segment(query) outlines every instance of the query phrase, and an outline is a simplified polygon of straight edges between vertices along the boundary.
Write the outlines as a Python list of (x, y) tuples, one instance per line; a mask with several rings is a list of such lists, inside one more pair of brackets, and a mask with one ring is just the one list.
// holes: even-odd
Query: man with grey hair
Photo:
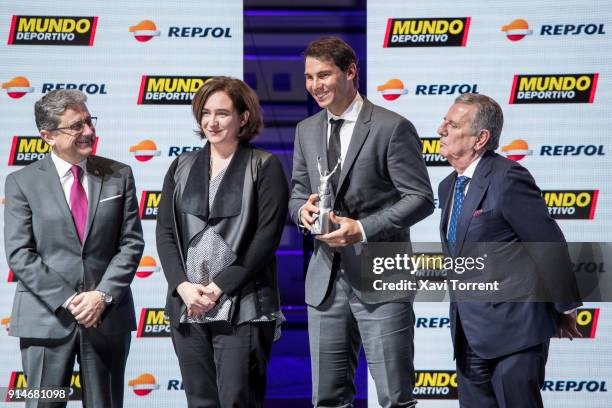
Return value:
[[(503, 113), (498, 103), (488, 96), (476, 94), (465, 94), (456, 98), (438, 129), (440, 137), (440, 152), (455, 170), (439, 184), (439, 197), (442, 208), (440, 231), (446, 254), (455, 257), (467, 257), (478, 243), (506, 243), (495, 247), (499, 252), (492, 255), (510, 266), (495, 271), (501, 276), (500, 287), (511, 281), (530, 282), (548, 267), (541, 254), (534, 253), (532, 245), (513, 245), (509, 243), (555, 243), (556, 259), (569, 269), (569, 259), (563, 234), (549, 213), (540, 191), (530, 173), (519, 164), (493, 152), (498, 146), (503, 123)], [(555, 284), (568, 286), (562, 293), (571, 293), (571, 300), (555, 298), (555, 302), (541, 302), (503, 302), (492, 293), (488, 302), (451, 302), (450, 311), (452, 337), (456, 361), (460, 406), (485, 408), (508, 407), (543, 407), (540, 391), (544, 381), (544, 373), (550, 338), (555, 335), (571, 338), (581, 336), (576, 328), (576, 308), (581, 305), (573, 276), (565, 280), (558, 273)]]
[[(134, 308), (130, 287), (144, 247), (133, 176), (129, 166), (109, 159), (93, 156), (96, 118), (91, 116), (86, 106), (86, 96), (78, 90), (56, 90), (44, 95), (35, 105), (35, 119), (41, 136), (51, 147), (51, 153), (41, 160), (9, 175), (6, 180), (5, 191), (6, 198), (4, 240), (7, 260), (18, 281), (13, 306), (10, 335), (19, 337), (23, 367), (29, 389), (69, 387), (75, 358), (78, 357), (84, 405), (88, 407), (118, 408), (123, 406), (124, 373), (132, 332), (136, 327)], [(57, 407), (66, 405), (29, 398), (26, 407)]]

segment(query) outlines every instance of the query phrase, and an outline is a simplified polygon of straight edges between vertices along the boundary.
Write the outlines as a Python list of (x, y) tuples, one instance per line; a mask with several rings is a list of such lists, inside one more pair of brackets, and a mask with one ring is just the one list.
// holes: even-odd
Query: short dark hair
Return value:
[(488, 96), (481, 94), (466, 93), (458, 96), (453, 103), (458, 103), (475, 106), (476, 112), (471, 126), (473, 133), (477, 133), (484, 129), (488, 130), (490, 134), (490, 138), (485, 148), (487, 150), (495, 150), (498, 148), (504, 120), (503, 117), (503, 112), (500, 106), (495, 100)]
[(192, 113), (198, 124), (198, 129), (197, 133), (202, 140), (206, 138), (201, 126), (204, 106), (209, 97), (215, 93), (220, 92), (225, 92), (231, 100), (239, 115), (242, 115), (246, 110), (250, 113), (246, 124), (241, 127), (238, 137), (242, 140), (247, 142), (251, 140), (260, 133), (263, 128), (263, 121), (259, 101), (256, 94), (246, 83), (239, 79), (223, 76), (218, 76), (207, 81), (197, 92), (192, 101)]
[[(356, 54), (352, 47), (338, 37), (322, 37), (310, 43), (303, 54), (304, 58), (310, 57), (327, 62), (333, 62), (342, 72), (347, 72), (351, 64), (353, 64), (357, 67), (358, 61)], [(358, 89), (359, 78), (358, 77), (358, 69), (357, 69), (353, 81), (355, 88)]]
[(67, 109), (78, 109), (84, 105), (87, 100), (87, 96), (81, 91), (74, 89), (62, 89), (60, 90), (53, 90), (46, 94), (35, 103), (35, 120), (38, 130), (45, 130), (49, 131), (58, 127), (60, 122), (60, 118)]

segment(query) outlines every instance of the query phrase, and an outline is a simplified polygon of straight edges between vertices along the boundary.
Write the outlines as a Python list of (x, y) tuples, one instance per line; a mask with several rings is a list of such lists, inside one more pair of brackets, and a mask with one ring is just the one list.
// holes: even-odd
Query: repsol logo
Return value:
[(419, 317), (416, 320), (415, 328), (450, 328), (450, 319), (447, 317), (430, 317), (432, 318)]
[(95, 35), (98, 17), (53, 16), (24, 16), (14, 15), (12, 19), (10, 32), (8, 42), (9, 45), (63, 45), (86, 46), (93, 46)]
[[(24, 166), (44, 158), (51, 150), (50, 146), (39, 136), (14, 136), (12, 142), (11, 148), (9, 156), (8, 165), (13, 166)], [(96, 137), (94, 142), (92, 155), (96, 153), (98, 141), (98, 137)]]
[(559, 24), (555, 25), (542, 25), (540, 29), (540, 35), (545, 36), (579, 35), (581, 34), (592, 35), (605, 35), (606, 33), (604, 30), (604, 24)]
[(140, 209), (139, 213), (142, 220), (155, 220), (157, 216), (158, 211), (159, 203), (161, 199), (161, 191), (143, 191), (141, 197), (140, 205)]
[[(80, 381), (80, 371), (73, 371), (70, 381), (69, 400), (74, 401), (82, 400), (82, 389)], [(11, 371), (8, 387), (9, 389), (20, 390), (24, 390), (28, 388), (27, 381), (25, 374), (21, 371)], [(8, 402), (16, 402), (25, 401), (22, 395), (17, 395)]]
[(168, 37), (195, 38), (232, 38), (230, 27), (184, 27), (170, 26), (168, 32)]
[(198, 151), (202, 149), (202, 146), (169, 146), (168, 156), (173, 157), (177, 157), (181, 154), (187, 152)]
[(543, 196), (551, 216), (556, 219), (592, 219), (594, 218), (599, 190), (552, 190), (547, 191), (542, 191)]
[(514, 104), (555, 103), (593, 103), (598, 79), (598, 73), (589, 73), (587, 74), (566, 74), (544, 75), (516, 75), (515, 74), (509, 103)]
[(44, 94), (53, 90), (64, 89), (77, 89), (85, 93), (92, 95), (96, 94), (103, 95), (107, 94), (106, 88), (106, 84), (102, 83), (98, 84), (92, 83), (83, 83), (79, 84), (73, 83), (44, 83), (42, 87), (42, 93)]
[(158, 76), (142, 75), (140, 90), (137, 103), (140, 104), (179, 105), (190, 105), (195, 94), (203, 84), (213, 78), (209, 76)]
[(540, 156), (577, 156), (581, 155), (590, 156), (604, 156), (605, 154), (603, 145), (543, 145), (540, 149)]
[(440, 138), (429, 137), (431, 138), (421, 138), (422, 146), (422, 153), (423, 159), (428, 167), (451, 166), (448, 162), (440, 153)]
[(399, 18), (388, 18), (383, 47), (425, 47), (448, 46), (458, 46), (462, 47), (466, 46), (471, 17), (454, 17), (450, 18), (413, 18), (409, 19)]
[(416, 378), (414, 392), (418, 399), (458, 399), (457, 382), (457, 376), (455, 371), (445, 370), (428, 370), (420, 371), (421, 370), (415, 372)]
[(448, 95), (470, 93), (478, 93), (477, 88), (477, 84), (438, 84), (422, 85), (416, 85), (415, 95)]
[(164, 308), (143, 308), (141, 312), (137, 333), (137, 337), (170, 337), (170, 327), (168, 319), (166, 317)]
[(608, 392), (606, 381), (592, 380), (584, 380), (580, 381), (576, 380), (559, 380), (553, 381), (545, 380), (541, 391), (548, 392)]

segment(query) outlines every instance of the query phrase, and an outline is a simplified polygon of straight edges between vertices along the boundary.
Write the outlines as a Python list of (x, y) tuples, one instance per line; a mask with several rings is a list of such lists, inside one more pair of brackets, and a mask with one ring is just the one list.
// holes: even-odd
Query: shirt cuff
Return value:
[(368, 242), (367, 239), (364, 229), (360, 221), (358, 220), (356, 221), (361, 231), (362, 237), (361, 243), (366, 243)]
[(73, 299), (77, 294), (78, 293), (75, 293), (67, 299), (62, 305), (65, 309), (68, 309), (68, 307), (72, 301)]
[(562, 312), (567, 315), (574, 313), (577, 309), (578, 308), (573, 308), (573, 309), (566, 311)]

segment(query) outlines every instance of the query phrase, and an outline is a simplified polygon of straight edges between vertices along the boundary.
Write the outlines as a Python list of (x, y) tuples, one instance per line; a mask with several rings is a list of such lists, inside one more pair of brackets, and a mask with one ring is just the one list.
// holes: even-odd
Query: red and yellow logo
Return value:
[(458, 399), (458, 387), (456, 371), (446, 370), (417, 370), (415, 373), (416, 378), (414, 392), (415, 396), (420, 399)]
[(524, 140), (520, 139), (516, 139), (501, 148), (501, 154), (511, 160), (515, 161), (519, 161), (525, 157), (533, 154), (533, 151), (529, 149), (528, 143)]
[(148, 42), (154, 37), (160, 36), (161, 32), (157, 28), (154, 22), (150, 20), (142, 20), (137, 24), (133, 26), (129, 27), (129, 32), (133, 33), (135, 39), (139, 42)]
[(92, 16), (22, 16), (14, 15), (12, 19), (9, 37), (8, 41), (8, 45), (48, 45), (55, 46), (59, 45), (82, 46), (93, 46), (97, 24), (98, 17)]
[(136, 276), (140, 278), (145, 278), (150, 276), (154, 273), (160, 272), (160, 268), (157, 264), (156, 261), (153, 257), (149, 256), (143, 256), (140, 262), (136, 272)]
[(157, 150), (157, 147), (154, 141), (150, 140), (143, 140), (138, 143), (130, 147), (129, 150), (133, 154), (136, 159), (141, 162), (145, 162), (150, 160), (156, 156), (160, 156), (161, 151)]
[(1, 319), (0, 323), (5, 329), (7, 333), (10, 332), (10, 324), (11, 318), (10, 316)]
[(166, 318), (165, 309), (161, 308), (142, 308), (137, 333), (137, 337), (170, 337), (170, 323)]
[(128, 381), (128, 386), (131, 387), (134, 393), (139, 396), (145, 396), (149, 394), (154, 390), (160, 389), (160, 385), (156, 383), (156, 379), (152, 374), (148, 373), (144, 373), (137, 377), (133, 379)]
[(143, 191), (141, 196), (140, 207), (140, 216), (142, 220), (155, 220), (157, 216), (158, 211), (159, 203), (161, 199), (161, 191)]
[(597, 329), (600, 310), (599, 308), (579, 308), (577, 311), (577, 327), (578, 331), (582, 334), (582, 339), (592, 339), (596, 337), (596, 333)]
[(594, 101), (598, 78), (599, 73), (582, 73), (578, 74), (515, 75), (513, 82), (509, 103), (514, 104), (568, 103), (593, 103)]
[[(80, 382), (80, 371), (73, 371), (70, 381), (69, 400), (74, 401), (82, 400), (82, 388)], [(21, 371), (12, 371), (9, 378), (8, 389), (19, 390), (24, 390), (28, 388), (28, 386), (25, 374)], [(22, 393), (14, 396), (11, 400), (7, 399), (8, 402), (24, 402), (25, 400)]]
[(517, 41), (521, 40), (528, 35), (532, 35), (533, 31), (529, 27), (529, 25), (527, 21), (523, 19), (515, 19), (509, 24), (502, 26), (501, 31), (506, 33), (507, 38), (512, 41)]
[(594, 219), (599, 190), (543, 190), (542, 193), (550, 214), (554, 219)]
[(207, 76), (173, 76), (143, 75), (141, 81), (140, 89), (137, 104), (178, 105), (190, 105), (193, 98), (202, 85), (213, 77)]
[(391, 101), (398, 99), (399, 97), (408, 93), (407, 88), (406, 90), (402, 81), (398, 79), (391, 79), (384, 84), (377, 87), (377, 89), (382, 95), (384, 99)]
[(10, 81), (2, 83), (2, 88), (6, 90), (8, 96), (14, 99), (18, 99), (22, 97), (28, 93), (34, 92), (34, 88), (30, 86), (29, 80), (25, 77), (21, 76), (18, 76), (11, 79)]
[(383, 48), (402, 47), (429, 47), (452, 46), (465, 47), (468, 35), (471, 17), (453, 17), (449, 18), (388, 18), (383, 47)]

